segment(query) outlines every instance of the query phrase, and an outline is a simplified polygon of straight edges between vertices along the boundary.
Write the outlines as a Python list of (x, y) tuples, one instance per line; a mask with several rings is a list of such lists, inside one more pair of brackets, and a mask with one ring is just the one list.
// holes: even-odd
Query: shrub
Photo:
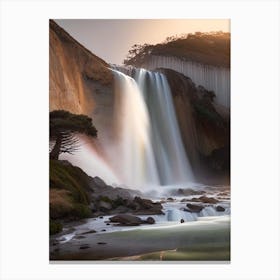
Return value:
[(102, 196), (98, 199), (101, 201), (107, 202), (108, 203), (112, 203), (112, 201), (109, 197), (105, 196)]
[(52, 235), (56, 234), (60, 232), (61, 232), (63, 227), (62, 226), (59, 222), (53, 221), (55, 220), (50, 219), (49, 224), (49, 234)]
[(78, 204), (74, 204), (74, 209), (73, 207), (72, 215), (76, 218), (89, 218), (91, 215), (91, 211), (87, 205), (85, 205), (77, 203)]
[(125, 206), (127, 204), (127, 200), (122, 198), (123, 197), (118, 196), (116, 200), (113, 201), (113, 207), (116, 208), (119, 206)]

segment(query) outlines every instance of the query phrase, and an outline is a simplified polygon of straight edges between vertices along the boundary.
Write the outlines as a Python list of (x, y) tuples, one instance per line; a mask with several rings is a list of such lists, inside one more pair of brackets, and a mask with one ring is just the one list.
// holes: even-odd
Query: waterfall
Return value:
[(153, 190), (159, 186), (177, 186), (182, 187), (193, 186), (194, 179), (191, 167), (183, 145), (174, 107), (171, 92), (166, 77), (161, 73), (153, 72), (142, 69), (133, 69), (134, 78), (128, 76), (117, 70), (112, 69), (115, 78), (114, 103), (111, 117), (113, 124), (113, 137), (103, 136), (93, 141), (86, 142), (81, 138), (81, 148), (73, 155), (64, 154), (60, 158), (65, 159), (82, 168), (91, 176), (100, 176), (107, 184), (147, 191)]
[(118, 159), (115, 167), (126, 185), (136, 187), (140, 187), (152, 185), (185, 185), (190, 182), (194, 182), (190, 164), (183, 146), (174, 108), (170, 89), (166, 78), (163, 74), (148, 71), (141, 69), (136, 71), (135, 80), (114, 69), (115, 81), (115, 124), (117, 135), (117, 142), (115, 146), (116, 153), (113, 157)]
[(190, 61), (187, 61), (174, 57), (156, 56), (154, 55), (149, 57), (149, 59), (142, 66), (148, 69), (153, 70), (157, 68), (168, 68), (179, 72), (192, 79), (193, 82), (204, 87), (208, 90), (214, 91), (216, 95), (216, 101), (217, 103), (226, 107), (230, 107), (230, 72), (229, 68), (212, 66)]
[(177, 121), (170, 89), (165, 75), (160, 73), (147, 71), (143, 69), (141, 69), (136, 72), (135, 78), (140, 88), (147, 107), (149, 112), (151, 124), (151, 139), (158, 172), (160, 180), (160, 184), (165, 185), (179, 184), (190, 181), (193, 181), (193, 177), (190, 164), (183, 145)]
[(134, 79), (116, 70), (113, 70), (115, 77), (115, 105), (114, 112), (115, 126), (117, 137), (117, 143), (115, 143), (115, 153), (112, 158), (112, 163), (116, 162), (114, 168), (116, 168), (122, 179), (124, 184), (133, 187), (141, 187), (149, 185), (159, 185), (159, 180), (156, 168), (154, 156), (150, 139), (150, 118), (142, 95)]

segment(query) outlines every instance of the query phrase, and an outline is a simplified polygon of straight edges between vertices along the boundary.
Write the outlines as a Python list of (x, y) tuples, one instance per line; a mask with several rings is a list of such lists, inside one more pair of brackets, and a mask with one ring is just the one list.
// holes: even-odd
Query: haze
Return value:
[(56, 19), (55, 21), (73, 37), (92, 52), (109, 63), (122, 64), (131, 46), (135, 44), (142, 44), (146, 43), (151, 44), (155, 44), (164, 41), (166, 37), (170, 36), (179, 35), (184, 33), (219, 31), (230, 32), (230, 20), (226, 19), (159, 19), (155, 20), (143, 19), (89, 19)]

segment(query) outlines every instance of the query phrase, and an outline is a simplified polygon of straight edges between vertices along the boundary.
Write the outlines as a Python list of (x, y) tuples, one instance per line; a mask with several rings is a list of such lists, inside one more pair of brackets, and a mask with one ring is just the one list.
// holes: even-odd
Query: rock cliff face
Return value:
[(88, 115), (94, 119), (94, 123), (98, 130), (100, 136), (107, 131), (111, 131), (111, 120), (108, 116), (112, 115), (114, 98), (113, 91), (113, 77), (112, 72), (108, 69), (109, 65), (104, 61), (93, 54), (79, 43), (60, 27), (52, 20), (50, 20), (49, 31), (49, 75), (50, 111), (57, 109), (63, 109), (78, 114), (84, 114)]
[(183, 74), (186, 76), (191, 78), (193, 82), (204, 87), (209, 90), (213, 91), (215, 94), (215, 102), (226, 107), (230, 107), (230, 72), (229, 68), (223, 67), (218, 67), (190, 61), (183, 60), (179, 58), (164, 56), (152, 55), (143, 63), (142, 67), (148, 69), (153, 70), (157, 68), (165, 68), (174, 70)]
[(190, 79), (178, 72), (168, 69), (158, 69), (166, 75), (173, 95), (173, 100), (182, 137), (185, 147), (193, 168), (198, 178), (202, 176), (207, 177), (207, 173), (220, 174), (224, 174), (229, 175), (229, 165), (230, 125), (229, 110), (225, 107), (213, 104), (213, 93), (200, 86), (196, 86)]

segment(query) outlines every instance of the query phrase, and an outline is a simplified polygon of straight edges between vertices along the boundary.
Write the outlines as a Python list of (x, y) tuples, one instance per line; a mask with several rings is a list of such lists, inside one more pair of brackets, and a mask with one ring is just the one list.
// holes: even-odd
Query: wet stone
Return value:
[(81, 249), (87, 249), (91, 247), (87, 244), (83, 244), (85, 245), (81, 245), (80, 248)]

